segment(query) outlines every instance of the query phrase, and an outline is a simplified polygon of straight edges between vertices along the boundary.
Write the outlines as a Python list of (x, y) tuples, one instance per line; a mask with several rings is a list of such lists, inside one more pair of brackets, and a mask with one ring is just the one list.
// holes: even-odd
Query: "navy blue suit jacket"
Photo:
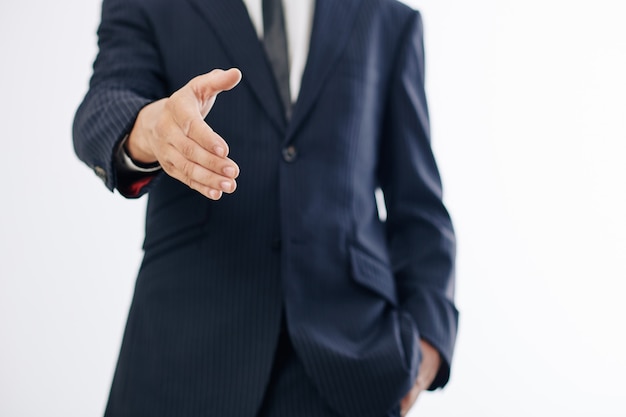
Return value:
[[(424, 90), (424, 63), (420, 14), (394, 0), (317, 0), (309, 54), (300, 93), (289, 123), (284, 118), (280, 98), (266, 57), (241, 0), (104, 0), (99, 37), (99, 49), (89, 91), (76, 116), (74, 130), (75, 152), (113, 189), (119, 185), (112, 159), (116, 145), (129, 132), (142, 106), (173, 93), (195, 76), (217, 68), (240, 67), (244, 81), (232, 91), (220, 95), (206, 122), (229, 142), (231, 158), (242, 168), (237, 191), (215, 203), (162, 173), (143, 191), (149, 193), (144, 254), (107, 410), (110, 416), (198, 416), (255, 415), (268, 380), (283, 313), (292, 342), (312, 382), (333, 409), (345, 416), (381, 416), (399, 402), (415, 380), (420, 359), (419, 338), (425, 338), (439, 350), (444, 361), (432, 389), (447, 383), (457, 324), (457, 314), (453, 301), (455, 241), (450, 219), (442, 201), (440, 178), (430, 147), (428, 114)], [(380, 221), (374, 196), (376, 188), (384, 190), (387, 220)]]

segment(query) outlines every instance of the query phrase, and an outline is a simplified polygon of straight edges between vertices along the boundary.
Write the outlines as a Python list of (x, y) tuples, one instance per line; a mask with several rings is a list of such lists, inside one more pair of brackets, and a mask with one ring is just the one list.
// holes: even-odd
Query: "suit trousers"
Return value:
[[(303, 366), (292, 346), (286, 327), (283, 322), (269, 384), (263, 402), (256, 417), (353, 417), (340, 415), (328, 407), (306, 374)], [(386, 415), (380, 417), (400, 417), (399, 405)]]

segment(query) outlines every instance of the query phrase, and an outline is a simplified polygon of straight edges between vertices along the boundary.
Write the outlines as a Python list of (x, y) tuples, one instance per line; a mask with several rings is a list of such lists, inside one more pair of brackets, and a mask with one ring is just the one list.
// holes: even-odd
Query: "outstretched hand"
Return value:
[(400, 405), (401, 411), (401, 416), (404, 417), (415, 403), (420, 393), (425, 390), (431, 385), (435, 378), (439, 369), (441, 362), (441, 358), (438, 351), (429, 343), (422, 339), (420, 341), (422, 356), (422, 361), (420, 365), (416, 382), (412, 388), (402, 400)]
[(217, 200), (225, 193), (233, 193), (237, 187), (236, 179), (239, 174), (239, 168), (235, 162), (228, 158), (229, 148), (225, 140), (208, 126), (204, 120), (211, 109), (219, 93), (234, 88), (241, 79), (241, 72), (237, 69), (230, 69), (226, 71), (216, 70), (196, 77), (169, 97), (149, 104), (140, 111), (134, 126), (125, 145), (128, 152), (134, 160), (145, 163), (158, 162), (166, 173), (182, 182), (210, 199)]

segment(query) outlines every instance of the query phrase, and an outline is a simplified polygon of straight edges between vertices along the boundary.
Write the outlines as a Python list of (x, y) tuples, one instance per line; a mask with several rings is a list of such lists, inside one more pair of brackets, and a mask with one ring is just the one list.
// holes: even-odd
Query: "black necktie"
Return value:
[(282, 3), (282, 0), (263, 0), (263, 13), (264, 35), (263, 44), (275, 76), (285, 111), (286, 118), (289, 120), (291, 115), (291, 100), (289, 82), (289, 67), (287, 41)]

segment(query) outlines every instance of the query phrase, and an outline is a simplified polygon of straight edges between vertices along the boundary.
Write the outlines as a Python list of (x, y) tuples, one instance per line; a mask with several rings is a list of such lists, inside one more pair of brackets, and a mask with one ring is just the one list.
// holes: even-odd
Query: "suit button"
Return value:
[(295, 147), (296, 146), (291, 145), (289, 147), (283, 148), (282, 153), (284, 161), (290, 163), (294, 162), (297, 158), (297, 151)]
[(272, 241), (271, 247), (273, 251), (278, 252), (280, 251), (282, 246), (282, 242), (280, 238), (277, 238)]
[(105, 169), (99, 166), (95, 166), (94, 168), (94, 172), (98, 178), (99, 178), (106, 183), (107, 179), (107, 175)]

